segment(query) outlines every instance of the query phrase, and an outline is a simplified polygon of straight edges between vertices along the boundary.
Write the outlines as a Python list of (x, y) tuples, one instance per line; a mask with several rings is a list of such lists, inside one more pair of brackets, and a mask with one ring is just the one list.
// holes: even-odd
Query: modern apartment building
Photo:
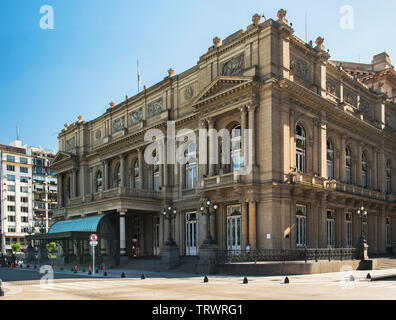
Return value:
[(1, 202), (0, 210), (2, 239), (2, 253), (11, 252), (11, 244), (19, 242), (23, 250), (26, 248), (25, 237), (29, 230), (29, 226), (31, 226), (33, 217), (32, 204), (32, 158), (20, 144), (14, 144), (14, 146), (0, 145), (0, 156)]

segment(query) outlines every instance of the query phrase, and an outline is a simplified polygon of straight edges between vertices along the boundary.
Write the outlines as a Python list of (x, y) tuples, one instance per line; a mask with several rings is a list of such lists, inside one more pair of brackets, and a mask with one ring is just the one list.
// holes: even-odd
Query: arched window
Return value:
[(367, 186), (367, 159), (365, 154), (363, 152), (362, 157), (362, 185), (365, 189)]
[(242, 134), (240, 125), (239, 125), (235, 127), (234, 127), (231, 132), (231, 170), (232, 172), (237, 171), (241, 168), (242, 164), (242, 138), (241, 134)]
[(160, 181), (159, 162), (159, 156), (155, 151), (153, 154), (154, 159), (153, 168), (153, 188), (155, 191), (159, 191), (160, 189)]
[(330, 139), (328, 139), (327, 142), (327, 176), (329, 180), (333, 180), (334, 178), (334, 150), (333, 145)]
[(386, 193), (389, 194), (391, 193), (391, 166), (390, 161), (387, 161), (386, 168)]
[(134, 175), (133, 188), (138, 189), (139, 189), (140, 178), (139, 175), (139, 162), (137, 159), (134, 164), (133, 175)]
[(197, 168), (196, 161), (196, 145), (192, 142), (188, 147), (188, 148), (185, 155), (187, 159), (187, 162), (185, 166), (186, 182), (186, 189), (192, 189), (195, 187), (196, 183), (196, 173), (197, 175), (196, 168)]
[(115, 167), (114, 176), (114, 184), (113, 182), (114, 187), (120, 187), (121, 185), (121, 175), (120, 164), (119, 164)]
[(301, 172), (306, 172), (306, 134), (304, 128), (299, 124), (297, 124), (296, 129), (296, 162), (297, 170)]
[(351, 152), (349, 147), (346, 147), (346, 151), (345, 166), (346, 176), (345, 174), (346, 182), (347, 184), (351, 184)]
[(96, 188), (96, 192), (101, 192), (103, 191), (102, 178), (102, 172), (100, 171), (98, 171), (96, 177), (95, 182)]

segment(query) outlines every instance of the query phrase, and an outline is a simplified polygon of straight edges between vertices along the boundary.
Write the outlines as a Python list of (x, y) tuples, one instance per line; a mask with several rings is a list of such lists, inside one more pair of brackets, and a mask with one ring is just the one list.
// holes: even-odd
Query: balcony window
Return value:
[(96, 192), (101, 192), (103, 191), (102, 180), (102, 172), (100, 171), (99, 170), (96, 176), (95, 182), (96, 188)]
[(345, 162), (346, 178), (346, 182), (347, 184), (351, 184), (351, 152), (349, 147), (346, 147), (346, 155)]
[(297, 124), (296, 129), (296, 161), (297, 171), (305, 173), (306, 171), (306, 134), (304, 128), (299, 124)]
[(302, 247), (306, 246), (306, 206), (301, 205), (297, 205), (296, 208), (296, 246), (298, 247)]
[(139, 189), (139, 184), (140, 180), (139, 173), (139, 163), (138, 159), (136, 159), (134, 165), (133, 173), (134, 175), (133, 187), (136, 189)]
[(362, 157), (362, 187), (367, 188), (367, 159), (365, 154), (363, 152)]
[(389, 160), (386, 165), (386, 193), (389, 194), (391, 193), (391, 165)]
[(10, 162), (15, 162), (15, 156), (7, 155), (6, 158), (7, 161)]
[(11, 171), (14, 172), (15, 170), (15, 166), (11, 165), (7, 165), (7, 167), (6, 165), (7, 171)]
[(231, 136), (231, 168), (233, 172), (237, 171), (241, 168), (242, 164), (242, 137), (241, 126), (238, 125), (232, 129)]
[(193, 143), (191, 143), (186, 151), (187, 162), (185, 166), (186, 174), (186, 189), (192, 189), (195, 187), (196, 183), (196, 174), (197, 176), (196, 170), (197, 166), (196, 165), (196, 145)]
[(160, 189), (160, 181), (159, 162), (159, 157), (158, 153), (154, 152), (153, 157), (154, 157), (153, 172), (153, 188), (155, 191), (159, 191)]
[(334, 150), (333, 145), (330, 139), (328, 139), (327, 142), (327, 176), (329, 180), (333, 180), (334, 178)]

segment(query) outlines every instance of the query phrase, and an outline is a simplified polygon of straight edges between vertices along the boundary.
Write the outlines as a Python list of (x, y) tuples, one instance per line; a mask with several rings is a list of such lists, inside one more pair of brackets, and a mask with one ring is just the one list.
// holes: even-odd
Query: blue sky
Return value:
[[(277, 9), (284, 8), (297, 36), (305, 39), (305, 14), (308, 18), (308, 40), (315, 40), (319, 35), (325, 38), (324, 44), (330, 51), (331, 59), (370, 63), (373, 55), (386, 51), (396, 64), (395, 20), (396, 0), (362, 1), (311, 1), (221, 0), (149, 0), (145, 1), (117, 0), (0, 0), (0, 144), (7, 144), (16, 138), (16, 126), (20, 126), (20, 136), (24, 143), (35, 146), (57, 149), (57, 136), (64, 124), (76, 121), (79, 114), (83, 115), (84, 120), (90, 120), (102, 114), (112, 100), (117, 103), (123, 100), (126, 94), (132, 96), (137, 93), (136, 64), (139, 58), (142, 84), (150, 86), (163, 79), (171, 66), (177, 74), (195, 65), (199, 58), (212, 44), (212, 40), (216, 35), (223, 39), (239, 29), (246, 29), (254, 13), (264, 14), (266, 18), (276, 19)], [(39, 23), (42, 16), (39, 8), (44, 5), (51, 5), (54, 10), (54, 30), (42, 30)], [(342, 29), (339, 24), (341, 18), (340, 7), (350, 5), (354, 10), (354, 28), (349, 30)]]

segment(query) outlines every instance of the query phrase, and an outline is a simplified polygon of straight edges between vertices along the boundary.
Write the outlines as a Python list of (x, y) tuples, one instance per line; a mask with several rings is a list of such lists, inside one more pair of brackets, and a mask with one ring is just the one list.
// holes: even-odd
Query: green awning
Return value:
[(98, 226), (101, 220), (106, 215), (97, 215), (91, 217), (59, 221), (53, 224), (50, 228), (48, 232), (50, 234), (65, 232), (98, 232)]

